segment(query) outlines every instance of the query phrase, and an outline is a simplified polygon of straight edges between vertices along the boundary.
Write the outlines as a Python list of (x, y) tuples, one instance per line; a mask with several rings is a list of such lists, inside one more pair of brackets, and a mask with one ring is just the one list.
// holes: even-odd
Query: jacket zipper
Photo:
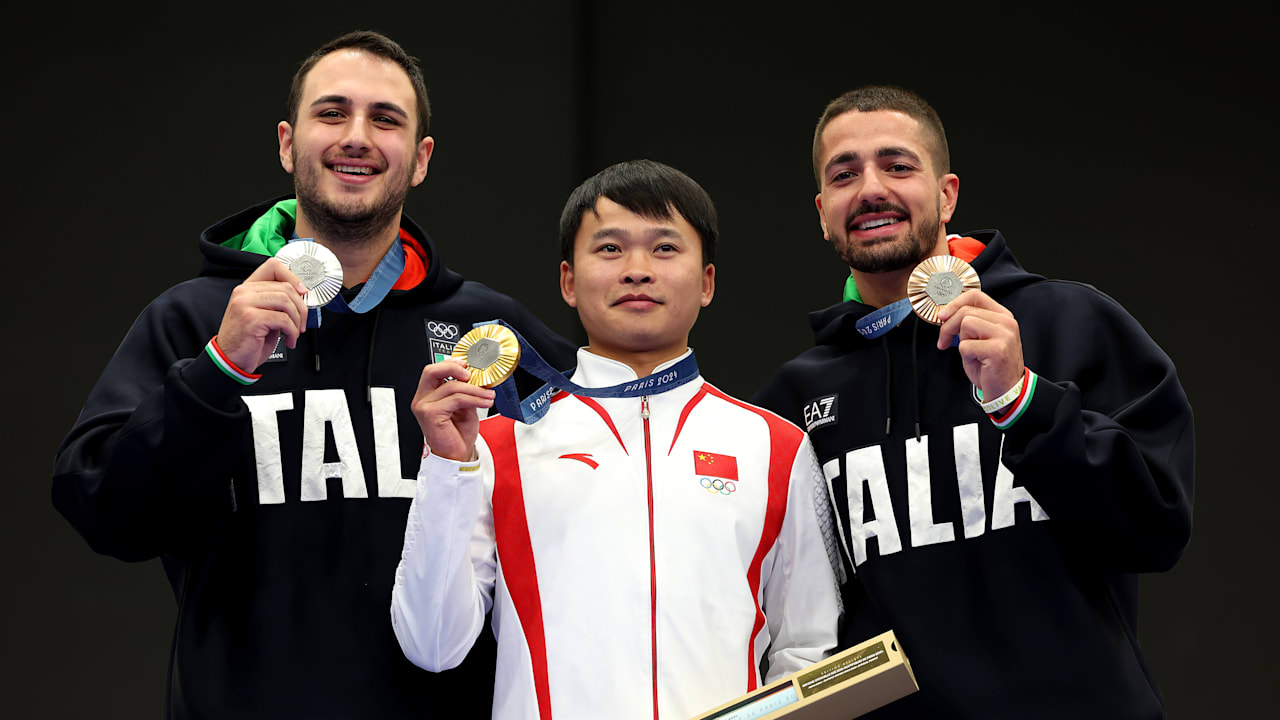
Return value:
[(647, 395), (641, 397), (640, 415), (643, 422), (644, 448), (645, 455), (649, 519), (650, 571), (651, 585), (651, 665), (653, 696), (653, 715), (655, 720), (659, 719), (658, 699), (657, 652), (657, 623), (656, 606), (657, 602), (656, 579), (656, 563), (654, 533), (654, 505), (650, 431), (649, 419), (650, 415), (649, 400)]

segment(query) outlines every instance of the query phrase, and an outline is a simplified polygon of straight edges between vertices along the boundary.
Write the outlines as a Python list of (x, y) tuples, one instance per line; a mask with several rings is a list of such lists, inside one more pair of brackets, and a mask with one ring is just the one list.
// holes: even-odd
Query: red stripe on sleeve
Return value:
[(540, 718), (547, 720), (552, 718), (545, 633), (535, 561), (524, 502), (520, 470), (514, 434), (515, 421), (501, 416), (480, 423), (480, 432), (492, 452), (495, 474), (493, 497), (494, 527), (498, 558), (505, 583), (516, 609), (530, 653), (533, 677)]
[(764, 558), (775, 543), (780, 532), (787, 506), (790, 475), (795, 456), (804, 436), (798, 428), (774, 414), (728, 396), (709, 384), (704, 384), (710, 394), (757, 414), (766, 421), (769, 430), (770, 448), (768, 476), (768, 501), (760, 541), (748, 569), (747, 579), (756, 609), (756, 616), (748, 642), (746, 663), (748, 680), (747, 692), (754, 691), (759, 685), (758, 668), (754, 655), (754, 641), (767, 621), (759, 603), (761, 570)]

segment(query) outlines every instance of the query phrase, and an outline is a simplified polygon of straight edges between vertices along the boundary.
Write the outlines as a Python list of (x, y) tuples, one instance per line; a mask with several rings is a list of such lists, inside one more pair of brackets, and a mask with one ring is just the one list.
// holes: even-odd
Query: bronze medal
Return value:
[(954, 300), (967, 290), (982, 288), (978, 275), (968, 263), (956, 257), (945, 255), (928, 257), (914, 269), (908, 280), (907, 297), (917, 315), (931, 324), (941, 325), (938, 315), (940, 308)]

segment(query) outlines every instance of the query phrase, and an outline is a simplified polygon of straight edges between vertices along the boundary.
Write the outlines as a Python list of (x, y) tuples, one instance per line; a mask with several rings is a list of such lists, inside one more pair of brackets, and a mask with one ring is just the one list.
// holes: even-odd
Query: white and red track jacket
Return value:
[[(491, 606), (498, 649), (493, 718), (528, 720), (622, 718), (684, 720), (819, 660), (836, 645), (839, 601), (823, 525), (830, 522), (827, 490), (806, 434), (778, 416), (730, 397), (699, 378), (672, 390), (643, 398), (595, 399), (560, 393), (545, 418), (533, 426), (494, 416), (480, 423), (479, 463), (459, 463), (429, 455), (422, 464), (390, 607), (394, 631), (409, 660), (436, 672), (459, 664), (474, 643)], [(637, 379), (629, 366), (579, 350), (574, 382), (587, 388), (608, 386)], [(767, 679), (758, 672), (766, 649), (769, 654)]]

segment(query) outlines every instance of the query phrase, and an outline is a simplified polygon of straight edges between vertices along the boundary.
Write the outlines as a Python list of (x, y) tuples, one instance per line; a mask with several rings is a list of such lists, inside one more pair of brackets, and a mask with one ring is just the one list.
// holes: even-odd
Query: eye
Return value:
[(620, 247), (616, 244), (612, 243), (606, 243), (599, 246), (596, 250), (597, 253), (616, 253), (621, 251)]
[(888, 172), (899, 173), (905, 173), (913, 171), (915, 167), (902, 163), (894, 163), (887, 168)]
[(374, 121), (380, 124), (398, 126), (401, 124), (398, 119), (390, 116), (381, 115), (374, 118)]
[(655, 253), (676, 253), (679, 249), (673, 243), (661, 243), (655, 249)]
[(341, 112), (336, 109), (332, 109), (323, 110), (318, 113), (317, 117), (323, 119), (341, 119), (343, 116)]
[(843, 170), (836, 173), (831, 177), (830, 182), (835, 183), (852, 179), (857, 175), (851, 170)]

